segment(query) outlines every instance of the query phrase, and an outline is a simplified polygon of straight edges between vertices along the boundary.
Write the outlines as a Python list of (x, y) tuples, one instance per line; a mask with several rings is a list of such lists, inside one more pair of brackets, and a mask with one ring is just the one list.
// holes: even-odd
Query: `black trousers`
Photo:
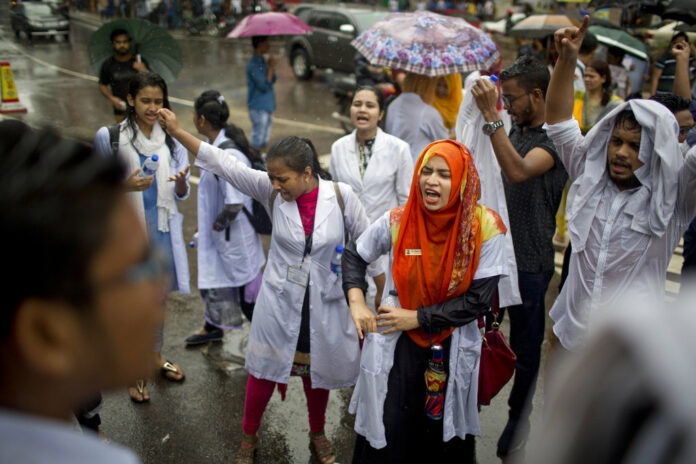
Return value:
[[(417, 346), (406, 333), (402, 333), (395, 348), (394, 363), (389, 375), (383, 417), (387, 446), (379, 450), (371, 447), (365, 437), (358, 435), (355, 444), (353, 459), (353, 464), (388, 463), (433, 462), (439, 461), (451, 463), (475, 463), (475, 440), (473, 436), (468, 435), (465, 441), (457, 437), (447, 442), (443, 442), (443, 420), (430, 420), (424, 414), (425, 394), (426, 394), (424, 376), (430, 356), (430, 349)], [(449, 359), (450, 337), (443, 342), (446, 373), (449, 372)]]

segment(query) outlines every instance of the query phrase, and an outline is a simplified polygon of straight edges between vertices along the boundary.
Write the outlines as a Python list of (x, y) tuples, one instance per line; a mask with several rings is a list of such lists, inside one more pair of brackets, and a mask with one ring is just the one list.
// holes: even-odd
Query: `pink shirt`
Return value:
[(316, 207), (318, 196), (318, 187), (310, 192), (299, 196), (296, 200), (298, 207), (305, 234), (307, 236), (312, 233), (313, 229)]

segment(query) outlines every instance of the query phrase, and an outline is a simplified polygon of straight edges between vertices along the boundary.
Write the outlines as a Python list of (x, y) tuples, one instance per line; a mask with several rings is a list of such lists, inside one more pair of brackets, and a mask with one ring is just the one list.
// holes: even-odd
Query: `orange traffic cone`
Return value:
[(2, 101), (0, 104), (0, 113), (22, 113), (27, 112), (27, 108), (20, 104), (16, 88), (14, 82), (12, 71), (9, 62), (0, 62), (0, 77), (2, 89)]

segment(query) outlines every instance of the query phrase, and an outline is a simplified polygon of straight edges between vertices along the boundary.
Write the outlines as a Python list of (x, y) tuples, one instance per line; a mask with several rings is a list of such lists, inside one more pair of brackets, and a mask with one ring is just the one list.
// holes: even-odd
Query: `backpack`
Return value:
[(119, 143), (119, 137), (120, 127), (119, 123), (114, 125), (108, 126), (109, 140), (113, 155), (116, 156), (118, 151)]
[[(250, 222), (256, 233), (264, 235), (270, 235), (272, 231), (272, 221), (262, 204), (255, 199), (252, 198), (252, 213), (244, 206), (242, 210)], [(251, 164), (253, 169), (266, 172), (266, 167), (264, 161), (256, 161), (251, 159), (247, 156)], [(231, 140), (226, 140), (217, 147), (224, 150), (231, 148), (238, 149), (237, 145)], [(216, 179), (220, 178), (216, 175), (215, 175)]]

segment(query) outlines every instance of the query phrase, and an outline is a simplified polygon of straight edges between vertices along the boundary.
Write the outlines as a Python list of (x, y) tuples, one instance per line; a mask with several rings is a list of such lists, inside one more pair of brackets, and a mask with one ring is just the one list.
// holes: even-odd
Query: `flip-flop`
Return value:
[(144, 403), (149, 402), (150, 398), (145, 398), (145, 393), (146, 381), (140, 380), (136, 382), (135, 387), (128, 387), (131, 388), (135, 388), (137, 392), (142, 398), (138, 399), (133, 396), (129, 394), (130, 399), (135, 403), (141, 404)]
[[(185, 376), (182, 371), (175, 366), (171, 361), (165, 360), (164, 364), (160, 368), (161, 375), (170, 381), (175, 382), (184, 382)], [(180, 374), (181, 378), (170, 377), (169, 373)]]

